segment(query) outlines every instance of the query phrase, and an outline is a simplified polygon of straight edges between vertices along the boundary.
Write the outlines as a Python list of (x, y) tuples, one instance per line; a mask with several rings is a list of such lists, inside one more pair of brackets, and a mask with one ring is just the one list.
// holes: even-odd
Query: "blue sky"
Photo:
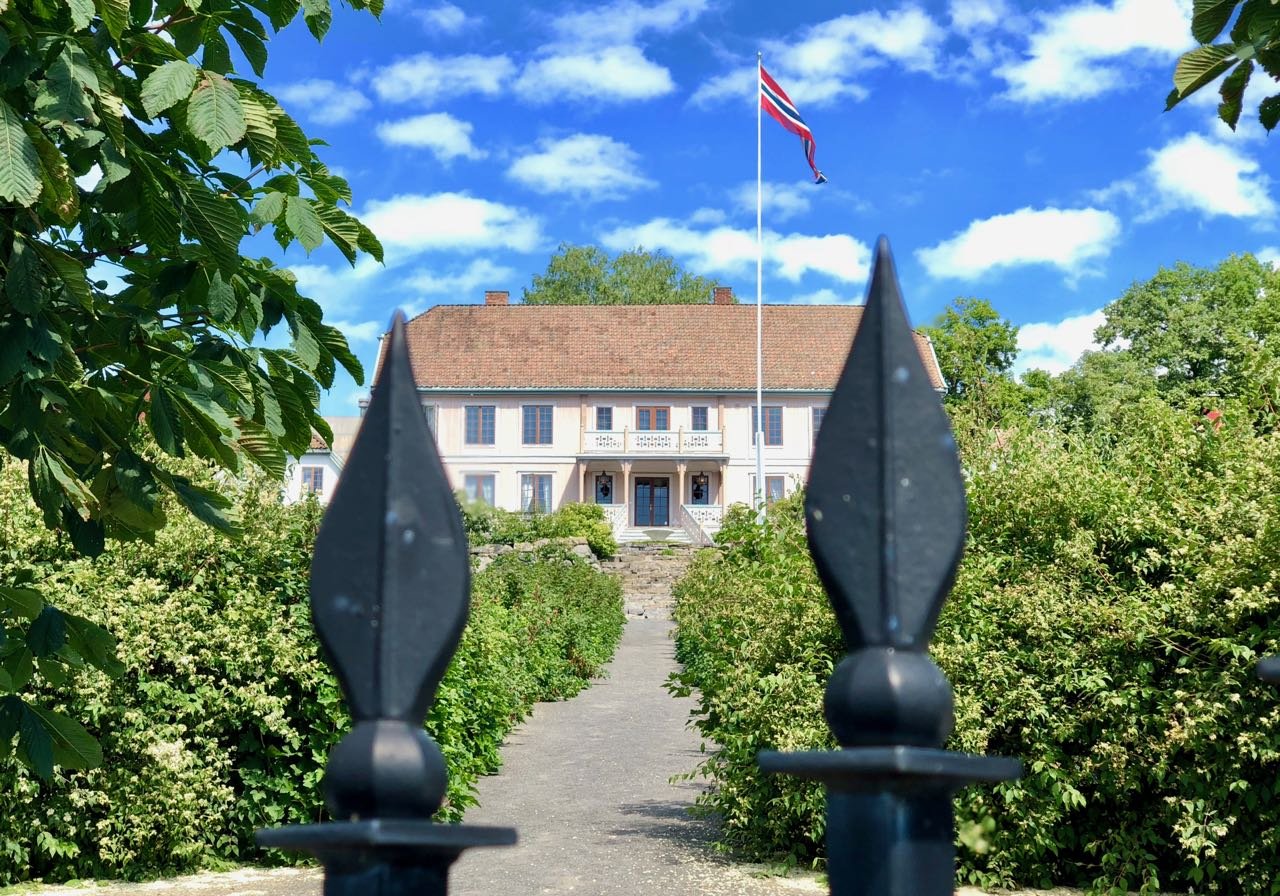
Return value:
[[(797, 138), (764, 119), (766, 302), (861, 302), (874, 238), (890, 236), (913, 321), (925, 324), (957, 296), (982, 296), (1022, 329), (1022, 365), (1061, 370), (1088, 347), (1099, 309), (1134, 283), (1179, 260), (1210, 266), (1235, 251), (1280, 258), (1271, 170), (1278, 150), (1253, 117), (1267, 85), (1252, 86), (1237, 134), (1217, 122), (1214, 92), (1163, 113), (1174, 61), (1189, 46), (1190, 0), (1118, 0), (1026, 6), (997, 0), (879, 3), (623, 0), (606, 3), (452, 3), (439, 0), (389, 0), (381, 21), (343, 9), (320, 47), (299, 24), (276, 37), (265, 84), (312, 135), (327, 139), (326, 161), (352, 182), (356, 212), (381, 236), (387, 264), (364, 260), (353, 270), (328, 246), (308, 256), (296, 247), (283, 255), (268, 242), (245, 244), (291, 267), (372, 369), (379, 334), (396, 306), (415, 314), (437, 303), (480, 302), (486, 289), (509, 289), (515, 301), (561, 242), (667, 250), (687, 267), (755, 299), (755, 52), (794, 101), (816, 136), (818, 164), (830, 183), (813, 185)], [(326, 414), (354, 413), (361, 390), (345, 379), (324, 399)]]

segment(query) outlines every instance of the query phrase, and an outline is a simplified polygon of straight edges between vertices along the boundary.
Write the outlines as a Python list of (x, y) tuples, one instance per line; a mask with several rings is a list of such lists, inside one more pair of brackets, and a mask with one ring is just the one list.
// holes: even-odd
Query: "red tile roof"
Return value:
[[(422, 387), (456, 389), (538, 389), (751, 391), (756, 381), (756, 310), (754, 305), (520, 305), (438, 305), (407, 322), (407, 333), (416, 382)], [(764, 383), (767, 390), (828, 391), (833, 389), (846, 358), (862, 312), (859, 306), (815, 305), (765, 305), (763, 311)], [(935, 388), (944, 386), (929, 340), (916, 333), (922, 358)]]

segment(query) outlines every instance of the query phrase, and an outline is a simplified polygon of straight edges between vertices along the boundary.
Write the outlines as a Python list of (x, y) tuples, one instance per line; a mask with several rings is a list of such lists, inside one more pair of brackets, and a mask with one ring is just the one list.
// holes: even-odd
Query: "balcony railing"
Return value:
[(624, 430), (586, 431), (583, 438), (582, 453), (616, 455), (627, 454), (676, 455), (720, 455), (724, 453), (724, 440), (722, 431), (687, 431), (682, 429), (673, 431)]

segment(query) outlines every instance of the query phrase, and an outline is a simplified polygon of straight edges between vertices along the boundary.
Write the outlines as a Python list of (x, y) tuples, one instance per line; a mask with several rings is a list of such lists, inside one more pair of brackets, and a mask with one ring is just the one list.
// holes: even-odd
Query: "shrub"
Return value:
[(475, 543), (512, 545), (547, 538), (581, 537), (586, 539), (594, 554), (600, 559), (607, 559), (616, 555), (618, 546), (600, 505), (585, 503), (571, 503), (552, 513), (518, 514), (474, 502), (463, 502), (464, 522), (468, 537)]
[[(971, 514), (968, 547), (951, 597), (940, 619), (932, 652), (955, 689), (957, 724), (949, 748), (1024, 759), (1022, 781), (962, 791), (957, 803), (961, 880), (987, 886), (1074, 886), (1154, 892), (1157, 888), (1270, 895), (1280, 889), (1280, 868), (1275, 861), (1280, 815), (1280, 695), (1255, 679), (1256, 659), (1280, 651), (1280, 437), (1230, 423), (1219, 432), (1161, 405), (1129, 408), (1122, 430), (1089, 438), (1026, 430), (996, 443), (984, 430), (961, 431)], [(742, 512), (731, 514), (719, 538), (725, 553), (700, 555), (677, 589), (678, 656), (687, 666), (674, 685), (701, 689), (697, 727), (719, 747), (701, 767), (715, 785), (703, 801), (723, 816), (725, 844), (756, 856), (808, 860), (819, 854), (823, 824), (820, 788), (758, 773), (753, 762), (758, 749), (831, 749), (821, 710), (822, 690), (844, 647), (805, 549), (800, 498), (776, 504), (768, 528), (759, 531)]]
[[(324, 815), (319, 785), (328, 751), (350, 724), (334, 678), (320, 660), (307, 605), (309, 562), (320, 512), (314, 504), (280, 507), (274, 482), (251, 489), (242, 497), (246, 534), (239, 542), (216, 539), (208, 529), (177, 512), (152, 546), (141, 542), (115, 545), (98, 561), (73, 560), (33, 515), (16, 469), (0, 474), (0, 576), (18, 560), (45, 574), (39, 585), (61, 606), (106, 624), (119, 638), (119, 654), (127, 670), (116, 680), (88, 671), (73, 686), (40, 685), (50, 702), (82, 720), (101, 741), (106, 756), (100, 768), (37, 782), (12, 756), (0, 760), (0, 884), (35, 878), (138, 877), (197, 868), (211, 862), (263, 857), (251, 841), (257, 827), (321, 820)], [(440, 743), (451, 773), (443, 819), (457, 820), (474, 799), (475, 779), (498, 768), (501, 739), (534, 701), (568, 696), (585, 685), (616, 646), (623, 621), (620, 587), (614, 579), (563, 553), (525, 562), (504, 557), (474, 578), (471, 619), (426, 724)]]

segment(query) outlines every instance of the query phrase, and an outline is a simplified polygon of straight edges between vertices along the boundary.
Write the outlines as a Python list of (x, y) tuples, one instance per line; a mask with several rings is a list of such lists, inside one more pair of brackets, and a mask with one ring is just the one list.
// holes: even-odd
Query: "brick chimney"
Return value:
[(505, 290), (487, 290), (485, 293), (485, 305), (505, 306), (509, 304), (509, 291)]
[(729, 305), (734, 304), (733, 289), (727, 286), (715, 286), (713, 289), (713, 304), (720, 305)]

